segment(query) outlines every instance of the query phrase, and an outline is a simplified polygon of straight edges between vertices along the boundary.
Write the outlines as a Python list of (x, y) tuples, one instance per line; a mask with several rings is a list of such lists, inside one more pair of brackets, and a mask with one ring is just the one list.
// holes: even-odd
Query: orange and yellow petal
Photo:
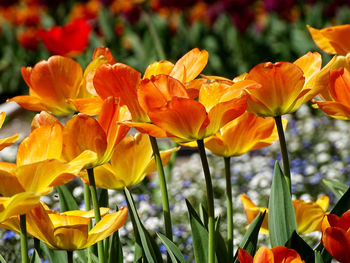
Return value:
[(312, 26), (306, 25), (316, 45), (326, 53), (346, 55), (350, 50), (350, 41), (347, 37), (350, 33), (350, 25), (341, 25), (330, 27), (324, 28), (320, 30), (310, 27)]
[(127, 208), (125, 207), (121, 207), (118, 211), (114, 213), (108, 214), (102, 218), (100, 222), (95, 225), (89, 232), (88, 237), (88, 239), (84, 247), (88, 247), (97, 242), (104, 239), (112, 234), (124, 225), (126, 221), (127, 217)]
[(20, 138), (20, 135), (19, 134), (15, 134), (10, 137), (5, 138), (1, 139), (0, 140), (0, 151), (5, 148), (11, 145), (15, 142)]
[(297, 251), (282, 246), (278, 246), (271, 249), (272, 252), (274, 256), (274, 261), (275, 263), (280, 262), (282, 263), (283, 262), (303, 263), (304, 262), (301, 258)]
[(165, 75), (158, 75), (156, 76), (152, 76), (151, 79), (145, 79), (141, 81), (138, 92), (138, 99), (143, 110), (146, 112), (166, 106), (167, 104), (174, 96), (184, 98), (189, 98), (187, 91), (183, 84), (177, 80), (169, 76)]
[(162, 74), (169, 75), (174, 67), (174, 64), (168, 61), (164, 60), (159, 62), (154, 62), (147, 67), (144, 74), (143, 79), (150, 79), (152, 75), (153, 76), (156, 76)]
[(263, 116), (277, 116), (285, 114), (295, 110), (294, 107), (298, 100), (304, 96), (309, 90), (303, 90), (305, 80), (303, 71), (297, 66), (288, 62), (278, 62), (274, 64), (267, 62), (256, 65), (249, 73), (246, 78), (258, 82), (261, 86), (260, 88), (256, 87), (246, 89), (248, 97), (248, 110), (256, 114)]
[(127, 105), (130, 112), (134, 121), (149, 121), (148, 117), (142, 109), (137, 99), (137, 91), (140, 80), (140, 73), (134, 69), (124, 64), (120, 63), (117, 63), (113, 65), (101, 65), (97, 70), (95, 74), (94, 81), (94, 86), (96, 91), (103, 100), (111, 96), (120, 98), (121, 105)]
[(191, 99), (174, 97), (171, 102), (170, 101), (166, 107), (157, 110), (151, 111), (148, 114), (152, 122), (158, 126), (165, 130), (174, 136), (171, 139), (177, 142), (186, 142), (204, 138), (200, 131), (209, 124), (209, 120), (205, 109), (203, 105), (196, 101)]
[(63, 138), (62, 136), (63, 128), (60, 123), (55, 123), (53, 126), (49, 125), (44, 125), (32, 131), (28, 137), (23, 140), (19, 146), (17, 153), (17, 165), (19, 166), (41, 161), (49, 159), (59, 159), (61, 158)]
[(184, 83), (188, 82), (196, 78), (202, 71), (206, 65), (207, 64), (209, 55), (207, 51), (205, 50), (200, 51), (198, 48), (194, 48), (177, 61), (173, 69), (170, 74), (170, 76)]
[(85, 150), (89, 150), (95, 152), (99, 161), (105, 153), (107, 146), (107, 138), (106, 134), (100, 125), (97, 120), (90, 116), (83, 114), (78, 114), (70, 119), (66, 124), (63, 131), (63, 149), (62, 154), (65, 160), (69, 161), (75, 158)]
[(160, 138), (167, 137), (167, 132), (163, 129), (151, 123), (147, 123), (129, 122), (123, 122), (123, 124), (129, 127), (133, 127), (137, 129), (139, 132), (148, 134), (149, 135), (156, 138)]
[(332, 70), (330, 73), (330, 77), (328, 86), (329, 88), (330, 93), (333, 99), (334, 100), (344, 105), (349, 107), (350, 105), (350, 73), (348, 69), (341, 67), (343, 68)]
[(89, 98), (85, 98), (73, 99), (69, 99), (68, 102), (74, 105), (77, 110), (81, 113), (82, 113), (93, 116), (94, 115), (98, 115), (100, 112), (102, 107), (103, 101), (100, 97), (93, 97)]
[(346, 120), (350, 120), (350, 107), (344, 105), (338, 102), (332, 101), (319, 101), (313, 100), (313, 102), (317, 104), (318, 107), (328, 115), (334, 118), (339, 119)]
[(249, 223), (251, 223), (259, 213), (260, 212), (262, 213), (266, 211), (266, 215), (265, 216), (262, 224), (260, 229), (263, 233), (267, 233), (268, 231), (268, 217), (267, 212), (268, 212), (267, 208), (265, 208), (257, 207), (250, 199), (247, 195), (243, 194), (241, 194), (240, 197), (245, 211), (246, 217)]
[[(10, 197), (0, 197), (0, 222), (2, 222), (9, 218), (13, 216), (25, 214), (39, 204), (41, 196), (37, 193), (31, 192), (22, 192), (14, 195)], [(10, 187), (10, 185), (7, 186)]]
[(35, 115), (32, 121), (31, 126), (31, 131), (32, 131), (42, 126), (48, 125), (53, 127), (54, 126), (57, 124), (59, 124), (63, 127), (56, 117), (45, 111), (41, 111), (40, 113)]
[(274, 263), (274, 256), (273, 252), (269, 249), (265, 247), (260, 247), (262, 248), (259, 248), (254, 257), (253, 263)]
[(16, 168), (16, 165), (11, 163), (7, 163), (1, 162), (0, 165), (0, 182), (1, 180), (0, 189), (0, 196), (4, 196), (7, 197), (12, 196), (18, 193), (26, 191), (25, 190), (23, 186), (22, 186), (17, 177), (15, 172)]

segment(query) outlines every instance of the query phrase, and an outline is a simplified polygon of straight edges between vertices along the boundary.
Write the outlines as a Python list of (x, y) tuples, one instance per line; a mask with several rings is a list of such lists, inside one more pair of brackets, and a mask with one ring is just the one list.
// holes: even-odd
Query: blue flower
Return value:
[(15, 236), (15, 232), (11, 231), (6, 231), (6, 232), (3, 236), (3, 241), (5, 241), (12, 240)]

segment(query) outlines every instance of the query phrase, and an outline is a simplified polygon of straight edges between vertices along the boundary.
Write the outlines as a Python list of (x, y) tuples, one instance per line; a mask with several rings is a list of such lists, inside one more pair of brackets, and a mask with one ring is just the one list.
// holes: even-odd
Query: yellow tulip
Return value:
[[(134, 136), (130, 135), (124, 138), (116, 147), (111, 159), (111, 162), (95, 168), (94, 171), (96, 186), (100, 188), (109, 189), (122, 189), (126, 187), (134, 186), (143, 180), (145, 176), (157, 170), (149, 137), (147, 134), (138, 133)], [(169, 161), (172, 153), (179, 150), (180, 146), (169, 150), (160, 152), (163, 165), (166, 165)], [(81, 175), (84, 182), (88, 183), (88, 178), (87, 173), (82, 172)]]
[[(0, 151), (6, 147), (11, 145), (16, 141), (19, 139), (20, 135), (19, 134), (15, 134), (10, 137), (5, 138), (1, 139), (0, 140)], [(0, 115), (0, 128), (1, 128), (4, 122), (6, 116), (5, 112), (1, 112)]]

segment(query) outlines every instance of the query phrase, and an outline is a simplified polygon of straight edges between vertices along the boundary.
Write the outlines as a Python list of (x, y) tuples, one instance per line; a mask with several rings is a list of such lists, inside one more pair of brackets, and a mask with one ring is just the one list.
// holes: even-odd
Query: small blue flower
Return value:
[(6, 231), (6, 232), (3, 236), (3, 241), (7, 241), (13, 239), (15, 236), (15, 232), (11, 231)]
[(138, 201), (146, 201), (146, 198), (144, 194), (139, 194), (138, 197)]
[(164, 254), (168, 252), (167, 251), (166, 247), (162, 244), (160, 246), (160, 252)]

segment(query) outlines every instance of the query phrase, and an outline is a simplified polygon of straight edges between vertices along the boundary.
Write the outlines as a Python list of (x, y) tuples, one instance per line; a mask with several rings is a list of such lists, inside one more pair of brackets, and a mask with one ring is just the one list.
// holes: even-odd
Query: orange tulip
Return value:
[[(99, 110), (104, 101), (97, 97), (96, 92), (93, 87), (92, 81), (95, 71), (101, 64), (113, 62), (109, 49), (101, 48), (96, 49), (92, 61), (83, 73), (82, 69), (78, 63), (71, 58), (60, 56), (52, 56), (46, 61), (40, 61), (33, 67), (22, 67), (21, 71), (23, 77), (29, 88), (29, 95), (21, 96), (17, 96), (8, 100), (16, 102), (26, 109), (36, 111), (47, 111), (57, 115), (67, 115), (76, 112), (75, 105), (82, 107), (80, 99), (85, 99), (89, 106), (84, 106), (91, 110), (91, 103), (95, 103), (95, 107), (100, 104)], [(72, 100), (73, 101), (78, 100), (73, 104), (67, 103)]]
[[(88, 229), (90, 221), (94, 216), (93, 210), (87, 211), (82, 211), (76, 210), (63, 213), (58, 213), (57, 211), (48, 209), (45, 204), (39, 204), (26, 215), (27, 223), (27, 232), (31, 235), (45, 243), (50, 249), (71, 250), (78, 250), (87, 248), (111, 235), (125, 224), (127, 217), (127, 207), (121, 207), (119, 211), (108, 214), (109, 208), (100, 208), (100, 212), (102, 217), (101, 221), (94, 226), (90, 231)], [(18, 218), (12, 218), (7, 222), (2, 223), (2, 227), (18, 232), (19, 232), (19, 222)]]
[[(100, 188), (109, 189), (122, 189), (125, 187), (131, 187), (141, 182), (145, 177), (147, 175), (156, 171), (157, 170), (150, 141), (147, 134), (138, 133), (134, 136), (130, 135), (124, 138), (116, 147), (111, 159), (111, 162), (95, 168), (94, 171), (96, 186)], [(180, 146), (166, 151), (161, 151), (160, 153), (162, 160), (162, 164), (166, 165), (169, 161), (172, 153), (179, 150)], [(88, 182), (88, 178), (87, 173), (82, 173), (82, 178), (86, 184)]]
[(350, 52), (350, 40), (347, 38), (350, 33), (350, 25), (341, 25), (324, 28), (320, 30), (310, 27), (312, 26), (306, 25), (314, 41), (319, 48), (325, 52), (331, 54), (336, 54), (345, 55)]
[(327, 215), (324, 220), (322, 224), (322, 241), (323, 245), (330, 254), (337, 260), (342, 263), (350, 262), (350, 256), (349, 252), (350, 248), (350, 211), (346, 211), (341, 217), (331, 214)]
[(261, 84), (261, 87), (257, 86), (246, 89), (247, 95), (247, 110), (261, 116), (279, 116), (284, 114), (293, 112), (303, 104), (317, 95), (322, 87), (319, 83), (319, 78), (318, 74), (321, 68), (321, 55), (316, 52), (312, 53), (310, 52), (305, 55), (293, 63), (285, 62), (278, 62), (274, 64), (268, 62), (259, 64), (250, 70), (245, 79), (249, 80), (253, 80)]
[[(5, 138), (1, 139), (0, 140), (0, 151), (8, 146), (12, 145), (13, 143), (19, 139), (20, 135), (19, 134), (15, 134), (10, 137)], [(5, 112), (1, 112), (0, 115), (0, 128), (1, 128), (4, 122), (6, 116)]]
[(348, 120), (350, 119), (350, 73), (349, 69), (342, 67), (339, 69), (335, 69), (331, 71), (328, 86), (329, 97), (324, 101), (320, 101), (312, 100), (317, 104), (319, 108), (327, 114), (334, 118)]
[[(227, 124), (217, 133), (205, 140), (205, 147), (211, 151), (214, 154), (225, 157), (238, 156), (255, 149), (257, 149), (271, 145), (274, 142), (278, 140), (278, 135), (274, 119), (270, 117), (263, 118), (248, 112), (246, 112)], [(288, 122), (284, 119), (284, 126), (285, 128)]]
[[(327, 210), (329, 202), (329, 198), (326, 196), (322, 196), (315, 201), (317, 202), (306, 202), (302, 200), (293, 200), (293, 205), (296, 217), (298, 234), (304, 234), (316, 231), (321, 231), (321, 224), (323, 219), (327, 214)], [(259, 213), (266, 211), (266, 214), (260, 230), (264, 233), (268, 233), (268, 208), (258, 207), (251, 201), (247, 195), (241, 194), (240, 196), (246, 215), (248, 222), (252, 222)]]
[(250, 85), (255, 85), (255, 82), (248, 81), (235, 84), (228, 88), (216, 82), (207, 83), (203, 85), (200, 92), (198, 101), (191, 98), (183, 84), (179, 81), (167, 75), (157, 75), (147, 79), (142, 80), (138, 92), (138, 96), (140, 104), (153, 123), (165, 131), (168, 137), (176, 142), (183, 143), (203, 139), (216, 133), (225, 124), (241, 115), (245, 111), (246, 105), (246, 100), (244, 95), (238, 95), (232, 90), (241, 89)]
[(254, 257), (254, 258), (246, 251), (240, 248), (239, 247), (238, 259), (240, 263), (304, 263), (300, 256), (295, 250), (291, 249), (281, 246), (270, 249), (263, 247), (259, 248)]

